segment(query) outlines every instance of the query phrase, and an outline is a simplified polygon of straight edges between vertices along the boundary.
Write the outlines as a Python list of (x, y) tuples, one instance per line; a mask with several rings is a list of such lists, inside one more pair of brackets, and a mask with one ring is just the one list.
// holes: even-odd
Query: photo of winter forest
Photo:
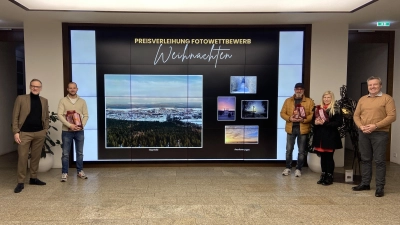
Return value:
[(233, 94), (256, 94), (257, 92), (257, 77), (255, 76), (231, 76), (230, 79), (230, 93)]
[(203, 82), (202, 75), (131, 75), (107, 74), (104, 76), (105, 98), (106, 128), (106, 148), (167, 148), (172, 147), (177, 148), (198, 147), (202, 147), (203, 103)]

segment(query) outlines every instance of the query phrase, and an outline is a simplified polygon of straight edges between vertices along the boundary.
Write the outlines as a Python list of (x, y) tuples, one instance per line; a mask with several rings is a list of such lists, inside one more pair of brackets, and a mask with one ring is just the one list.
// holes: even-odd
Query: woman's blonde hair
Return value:
[(324, 104), (323, 99), (325, 95), (330, 95), (331, 97), (331, 101), (327, 108), (328, 110), (329, 108), (329, 115), (332, 116), (335, 114), (334, 106), (335, 104), (335, 100), (334, 93), (331, 91), (327, 91), (323, 93), (321, 101), (321, 106), (325, 105)]

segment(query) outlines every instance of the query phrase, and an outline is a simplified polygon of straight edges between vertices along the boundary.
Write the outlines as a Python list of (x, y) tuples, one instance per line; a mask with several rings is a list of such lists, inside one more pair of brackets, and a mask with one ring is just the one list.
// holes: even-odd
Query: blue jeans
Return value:
[(286, 168), (292, 169), (292, 155), (294, 148), (296, 138), (297, 138), (298, 154), (296, 169), (301, 170), (303, 166), (305, 157), (305, 151), (307, 138), (307, 134), (300, 134), (300, 127), (298, 126), (292, 128), (292, 134), (287, 134), (286, 153)]
[(84, 132), (83, 130), (81, 131), (62, 131), (62, 140), (63, 144), (62, 155), (61, 161), (62, 159), (62, 173), (68, 173), (69, 163), (69, 153), (70, 153), (73, 141), (75, 142), (76, 162), (76, 166), (78, 174), (83, 168), (83, 156), (84, 136)]
[(359, 149), (361, 157), (361, 165), (362, 185), (370, 185), (372, 177), (372, 160), (374, 160), (376, 165), (376, 176), (375, 176), (377, 188), (382, 188), (385, 186), (386, 166), (386, 148), (389, 137), (389, 133), (381, 131), (376, 131), (369, 134), (366, 134), (359, 130)]

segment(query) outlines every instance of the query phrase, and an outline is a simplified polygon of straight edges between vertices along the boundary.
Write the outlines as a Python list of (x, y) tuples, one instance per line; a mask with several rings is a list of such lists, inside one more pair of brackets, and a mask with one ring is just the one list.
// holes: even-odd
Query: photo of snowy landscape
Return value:
[(257, 92), (257, 77), (255, 76), (231, 76), (230, 79), (230, 93), (233, 94), (256, 94)]
[(106, 147), (110, 148), (114, 147), (123, 148), (183, 147), (202, 147), (203, 102), (202, 90), (203, 86), (202, 75), (128, 75), (106, 74), (105, 79), (106, 141)]

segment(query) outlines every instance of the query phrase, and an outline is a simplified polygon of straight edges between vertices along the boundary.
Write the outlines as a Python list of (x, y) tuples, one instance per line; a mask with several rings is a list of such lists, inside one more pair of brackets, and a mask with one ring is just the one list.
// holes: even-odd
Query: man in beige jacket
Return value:
[[(69, 82), (67, 89), (68, 93), (65, 97), (60, 100), (58, 108), (58, 119), (63, 123), (62, 130), (62, 140), (63, 144), (62, 151), (62, 171), (61, 182), (67, 182), (69, 163), (69, 156), (73, 142), (75, 143), (76, 161), (77, 176), (83, 179), (87, 179), (87, 177), (83, 170), (83, 157), (84, 135), (84, 128), (89, 118), (87, 106), (85, 100), (81, 98), (77, 95), (78, 88), (76, 82)], [(72, 123), (66, 119), (68, 111), (77, 113), (80, 118), (78, 118), (80, 124)]]
[(31, 158), (30, 169), (30, 178), (29, 185), (45, 185), (46, 183), (37, 179), (37, 173), (42, 150), (49, 125), (49, 121), (48, 100), (38, 95), (42, 89), (42, 82), (37, 79), (33, 79), (30, 83), (30, 94), (18, 96), (15, 102), (12, 117), (12, 127), (14, 135), (14, 140), (18, 145), (18, 165), (17, 169), (18, 177), (18, 183), (13, 192), (18, 193), (24, 189), (24, 184), (29, 153), (29, 150)]

